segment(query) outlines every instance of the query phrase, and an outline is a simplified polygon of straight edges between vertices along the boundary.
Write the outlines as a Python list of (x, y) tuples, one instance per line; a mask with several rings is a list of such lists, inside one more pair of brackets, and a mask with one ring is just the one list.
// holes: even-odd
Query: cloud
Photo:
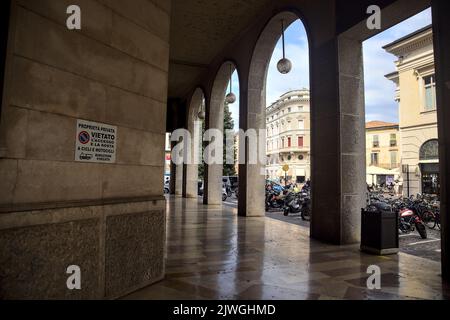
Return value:
[(398, 105), (394, 100), (396, 89), (394, 83), (384, 77), (385, 75), (396, 70), (395, 63), (396, 57), (382, 49), (383, 46), (430, 24), (431, 24), (431, 11), (428, 9), (369, 39), (363, 43), (364, 61), (365, 98), (366, 106), (366, 121), (377, 120), (392, 122), (398, 122)]
[(289, 74), (285, 75), (280, 74), (277, 69), (277, 63), (282, 57), (282, 43), (280, 38), (275, 49), (270, 62), (267, 79), (266, 96), (266, 104), (267, 106), (278, 100), (280, 96), (288, 91), (302, 88), (304, 87), (309, 88), (309, 52), (306, 31), (299, 20), (292, 24), (285, 32), (286, 44), (286, 57), (291, 61), (293, 66), (291, 71)]
[[(386, 74), (395, 71), (395, 63), (396, 57), (386, 52), (382, 47), (387, 44), (421, 28), (431, 24), (431, 9), (426, 10), (371, 38), (363, 43), (364, 61), (365, 89), (366, 117), (367, 121), (376, 120), (398, 122), (398, 106), (394, 99), (395, 93), (395, 84), (385, 78)], [(275, 66), (282, 56), (281, 38), (275, 49), (270, 62), (267, 79), (266, 94), (266, 104), (269, 105), (279, 99), (280, 96), (288, 91), (305, 87), (309, 89), (309, 55), (307, 34), (302, 23), (298, 20), (292, 24), (285, 32), (286, 48), (286, 56), (293, 62), (293, 69), (289, 74), (285, 75), (280, 74)], [(237, 102), (230, 107), (237, 129), (239, 122), (239, 103)], [(239, 90), (236, 72), (233, 76), (233, 91), (239, 99)]]

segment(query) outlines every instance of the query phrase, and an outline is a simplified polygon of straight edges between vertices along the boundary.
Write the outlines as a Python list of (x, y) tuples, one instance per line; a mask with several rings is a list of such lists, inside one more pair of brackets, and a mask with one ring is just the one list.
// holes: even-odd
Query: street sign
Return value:
[(283, 166), (282, 169), (284, 172), (288, 172), (290, 168), (289, 169), (289, 164), (288, 166), (287, 164)]

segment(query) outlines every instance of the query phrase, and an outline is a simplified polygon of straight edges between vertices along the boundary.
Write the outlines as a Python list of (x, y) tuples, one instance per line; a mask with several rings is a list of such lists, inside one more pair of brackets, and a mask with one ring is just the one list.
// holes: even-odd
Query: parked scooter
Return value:
[(310, 221), (311, 215), (311, 201), (308, 193), (302, 192), (297, 194), (293, 193), (289, 193), (285, 198), (285, 203), (283, 211), (285, 216), (287, 216), (291, 213), (295, 214), (300, 212), (302, 220), (306, 221)]
[(283, 207), (284, 216), (288, 216), (290, 212), (291, 213), (296, 214), (296, 213), (300, 213), (302, 208), (302, 204), (300, 199), (298, 195), (291, 192), (285, 197), (284, 208)]

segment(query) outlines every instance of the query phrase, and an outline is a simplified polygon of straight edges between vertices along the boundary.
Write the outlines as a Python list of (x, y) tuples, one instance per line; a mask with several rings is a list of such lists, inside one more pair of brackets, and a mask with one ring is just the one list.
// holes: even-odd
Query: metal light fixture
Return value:
[(203, 102), (201, 105), (201, 108), (197, 116), (198, 116), (198, 119), (203, 120), (204, 120), (206, 116), (205, 109), (205, 105)]
[(225, 100), (227, 104), (231, 104), (235, 103), (236, 99), (236, 97), (234, 93), (232, 91), (232, 66), (230, 63), (230, 92), (226, 95), (226, 99)]
[(285, 46), (284, 27), (284, 20), (281, 20), (282, 36), (282, 42), (283, 58), (278, 62), (277, 67), (278, 71), (282, 74), (286, 74), (290, 72), (292, 68), (292, 64), (290, 60), (285, 57)]

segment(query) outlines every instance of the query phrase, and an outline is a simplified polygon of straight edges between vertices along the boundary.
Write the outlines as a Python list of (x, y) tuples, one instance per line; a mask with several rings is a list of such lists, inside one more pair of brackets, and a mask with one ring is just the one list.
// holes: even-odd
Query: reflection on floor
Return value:
[[(170, 198), (168, 202), (166, 279), (160, 282), (129, 295), (125, 299), (444, 299), (450, 297), (450, 290), (442, 287), (440, 276), (440, 263), (401, 253), (394, 256), (380, 257), (363, 254), (358, 250), (358, 246), (333, 246), (310, 240), (307, 229), (299, 226), (265, 217), (259, 218), (238, 218), (235, 209), (228, 207), (207, 207), (194, 200), (184, 200), (180, 198)], [(368, 276), (366, 272), (369, 265), (378, 265), (382, 271), (381, 290), (370, 290), (365, 286)]]

